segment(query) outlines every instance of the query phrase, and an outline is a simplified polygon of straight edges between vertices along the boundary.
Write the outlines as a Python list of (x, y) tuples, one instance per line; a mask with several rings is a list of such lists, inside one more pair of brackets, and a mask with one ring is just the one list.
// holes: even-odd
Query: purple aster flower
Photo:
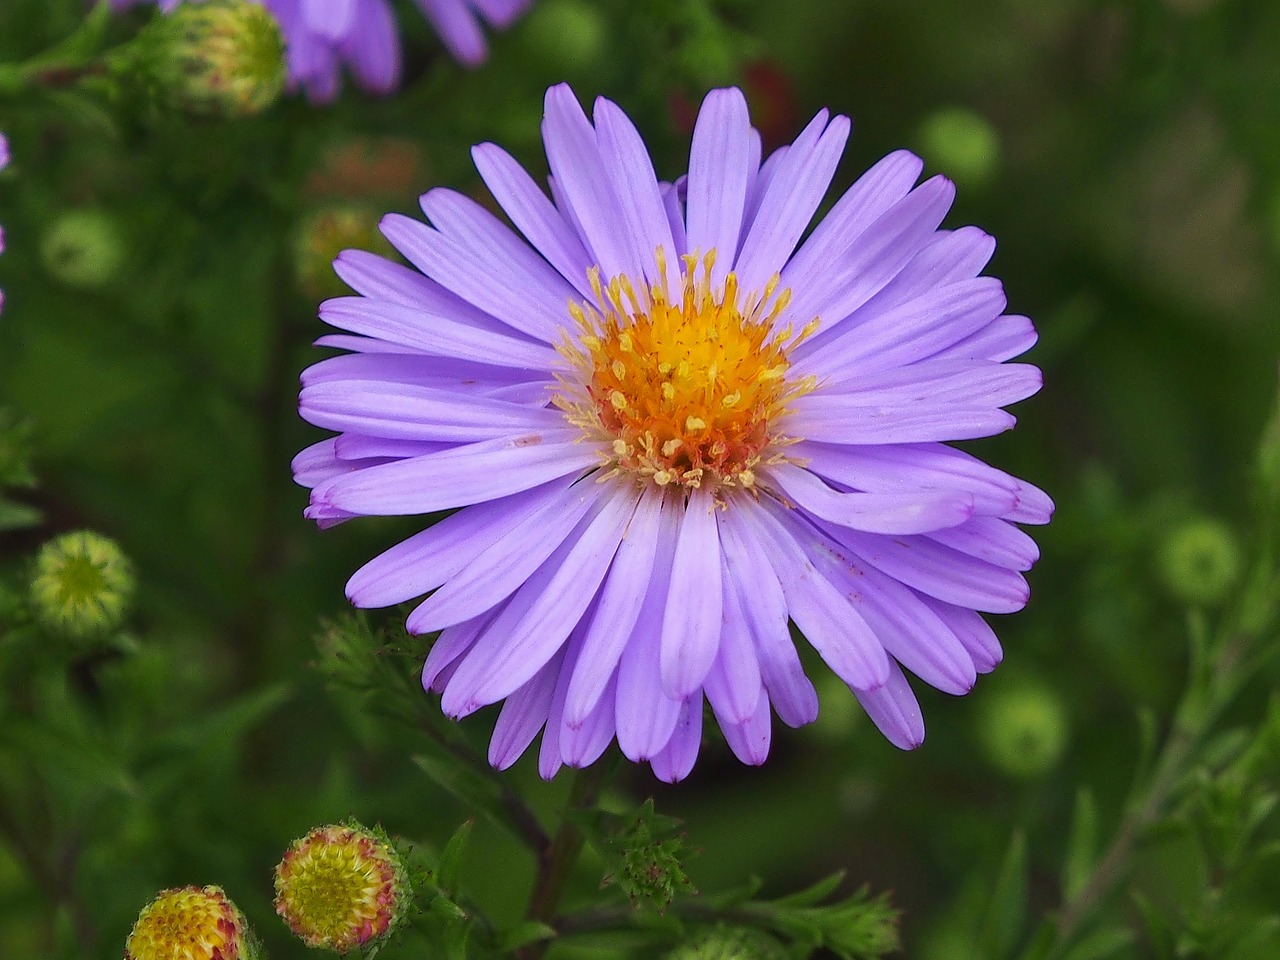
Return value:
[[(304, 89), (311, 100), (324, 103), (337, 97), (341, 84), (341, 68), (348, 68), (362, 88), (377, 95), (391, 92), (400, 82), (401, 56), (397, 24), (389, 0), (257, 0), (278, 18), (285, 39), (291, 87)], [(487, 49), (480, 19), (495, 28), (505, 28), (530, 6), (533, 0), (415, 0), (453, 56), (470, 67), (485, 61)], [(156, 2), (167, 13), (183, 0), (109, 0), (115, 8), (122, 9), (146, 2)]]
[(505, 699), (489, 749), (494, 765), (509, 766), (541, 731), (540, 773), (592, 763), (615, 736), (624, 754), (670, 782), (688, 775), (700, 746), (704, 696), (736, 756), (761, 764), (770, 746), (770, 708), (791, 727), (814, 721), (819, 706), (788, 629), (793, 622), (893, 744), (910, 749), (924, 740), (922, 716), (903, 669), (949, 694), (965, 694), (1003, 655), (982, 614), (1020, 610), (1038, 548), (1015, 523), (1047, 523), (1053, 506), (1043, 492), (945, 443), (1007, 431), (1015, 419), (1001, 408), (1038, 391), (1039, 369), (1009, 362), (1037, 339), (1029, 319), (1008, 315), (1000, 281), (981, 275), (995, 242), (977, 228), (939, 229), (955, 190), (942, 176), (916, 185), (923, 163), (905, 150), (888, 155), (862, 176), (800, 244), (836, 169), (851, 124), (822, 110), (792, 144), (764, 159), (740, 90), (713, 90), (696, 120), (687, 178), (660, 183), (638, 132), (615, 103), (597, 99), (592, 123), (566, 85), (548, 90), (543, 135), (551, 173), (549, 199), (510, 155), (491, 143), (472, 150), (480, 174), (524, 240), (472, 199), (442, 188), (420, 198), (430, 225), (392, 213), (381, 227), (413, 269), (355, 250), (339, 255), (336, 271), (359, 295), (324, 302), (319, 315), (340, 332), (317, 342), (347, 351), (304, 371), (301, 416), (339, 434), (303, 450), (293, 462), (297, 482), (312, 489), (307, 515), (325, 527), (356, 516), (455, 512), (367, 563), (348, 581), (347, 596), (359, 607), (384, 607), (427, 595), (406, 620), (411, 633), (438, 633), (422, 675), (453, 718)]

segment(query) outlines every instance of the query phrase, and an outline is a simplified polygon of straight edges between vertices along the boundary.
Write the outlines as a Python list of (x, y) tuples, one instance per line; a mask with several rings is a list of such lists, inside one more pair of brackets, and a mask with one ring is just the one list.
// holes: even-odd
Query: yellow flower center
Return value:
[[(776, 276), (759, 292), (741, 293), (734, 273), (715, 285), (711, 280), (715, 251), (702, 258), (686, 255), (683, 288), (674, 299), (662, 283), (637, 291), (630, 279), (622, 275), (603, 285), (595, 269), (590, 276), (597, 304), (569, 305), (579, 336), (559, 348), (578, 375), (563, 378), (558, 404), (588, 436), (608, 441), (611, 452), (609, 463), (615, 473), (628, 473), (659, 486), (708, 487), (718, 494), (729, 488), (754, 488), (754, 466), (774, 455), (786, 441), (779, 425), (790, 401), (814, 388), (814, 379), (788, 380), (788, 351), (817, 328), (816, 318), (794, 337), (790, 327), (774, 327), (790, 300), (789, 290), (778, 293)], [(657, 250), (660, 277), (666, 275), (663, 251)]]
[(394, 922), (402, 894), (393, 855), (378, 840), (346, 827), (338, 825), (319, 828), (292, 846), (276, 869), (276, 911), (307, 945), (345, 952), (386, 934)]
[(126, 960), (240, 960), (244, 926), (242, 917), (220, 888), (213, 886), (200, 888), (194, 886), (164, 891), (141, 912), (126, 943)]

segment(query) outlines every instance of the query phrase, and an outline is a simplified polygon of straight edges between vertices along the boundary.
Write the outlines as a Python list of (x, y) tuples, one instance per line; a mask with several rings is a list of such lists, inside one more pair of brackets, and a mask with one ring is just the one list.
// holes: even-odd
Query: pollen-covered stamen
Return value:
[[(778, 427), (788, 403), (814, 387), (813, 379), (788, 380), (788, 350), (817, 328), (816, 318), (798, 333), (774, 326), (790, 300), (789, 290), (778, 292), (776, 275), (762, 291), (743, 294), (732, 272), (714, 286), (711, 281), (715, 251), (704, 256), (684, 256), (683, 287), (673, 299), (663, 283), (638, 290), (625, 275), (603, 285), (596, 270), (590, 276), (597, 304), (570, 305), (580, 335), (560, 349), (576, 368), (579, 377), (562, 379), (565, 390), (558, 400), (573, 421), (591, 435), (609, 440), (614, 466), (663, 486), (753, 487), (753, 467), (785, 441)], [(667, 275), (662, 249), (657, 250), (658, 276)]]

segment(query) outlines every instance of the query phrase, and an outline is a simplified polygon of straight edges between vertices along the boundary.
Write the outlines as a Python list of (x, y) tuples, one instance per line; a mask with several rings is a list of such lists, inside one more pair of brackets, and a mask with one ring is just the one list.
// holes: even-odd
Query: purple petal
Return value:
[(528, 240), (562, 276), (571, 282), (584, 297), (592, 297), (592, 291), (588, 278), (588, 270), (592, 263), (576, 232), (563, 218), (518, 162), (496, 145), (486, 142), (473, 148), (472, 155), (478, 171), (498, 203)]
[(587, 514), (600, 506), (600, 490), (592, 483), (580, 483), (569, 489), (568, 494), (548, 502), (545, 508), (507, 531), (503, 538), (479, 554), (463, 569), (453, 576), (412, 612), (405, 624), (412, 634), (431, 632), (477, 615), (513, 593), (567, 540), (566, 549), (583, 534), (579, 521)]
[(873, 691), (854, 690), (855, 695), (864, 709), (882, 733), (893, 745), (905, 750), (914, 749), (923, 743), (925, 735), (923, 718), (918, 703), (905, 677), (896, 664), (891, 663), (887, 683)]
[(557, 356), (551, 347), (445, 316), (426, 313), (418, 308), (355, 297), (327, 300), (320, 307), (320, 318), (331, 325), (362, 335), (374, 337), (442, 356), (529, 370), (544, 370), (557, 363)]
[(913, 190), (869, 227), (841, 260), (828, 266), (822, 289), (829, 295), (824, 299), (807, 302), (807, 313), (795, 315), (805, 321), (814, 313), (822, 319), (818, 334), (796, 351), (797, 359), (818, 350), (818, 345), (860, 313), (859, 308), (868, 305), (872, 297), (890, 283), (931, 239), (954, 199), (954, 186), (943, 178), (936, 176)]
[(783, 285), (793, 291), (792, 316), (803, 319), (818, 315), (831, 295), (828, 287), (832, 265), (848, 255), (851, 248), (873, 223), (911, 190), (923, 167), (923, 161), (906, 150), (899, 150), (884, 157), (861, 176), (822, 219), (782, 272)]
[(764, 763), (768, 755), (771, 738), (771, 723), (768, 699), (762, 696), (758, 698), (757, 708), (743, 723), (734, 723), (717, 713), (717, 717), (726, 740), (734, 755), (744, 764), (758, 766)]
[(470, 396), (450, 390), (408, 384), (367, 380), (325, 381), (302, 389), (299, 399), (299, 412), (303, 419), (316, 426), (337, 431), (349, 431), (394, 439), (433, 441), (472, 442), (563, 428), (565, 421), (562, 411), (545, 407), (516, 404), (480, 396)]
[(1015, 315), (1007, 315), (996, 318), (976, 332), (953, 344), (941, 349), (933, 356), (937, 358), (969, 358), (1002, 361), (1021, 355), (1036, 344), (1038, 336), (1029, 318)]
[(644, 275), (644, 263), (637, 259), (631, 238), (622, 227), (624, 217), (603, 164), (595, 132), (569, 87), (561, 83), (549, 89), (546, 94), (543, 138), (552, 175), (577, 220), (587, 249), (601, 269), (605, 279), (621, 275), (636, 279)]
[(801, 541), (817, 535), (782, 508), (773, 509), (765, 500), (759, 504), (743, 501), (740, 509), (729, 511), (722, 524), (729, 527), (731, 520), (741, 520), (739, 539), (754, 540), (770, 562), (781, 584), (790, 617), (832, 670), (848, 684), (859, 689), (874, 688), (884, 683), (888, 666), (888, 657), (870, 627), (852, 604), (847, 593), (824, 577), (807, 561)]
[(576, 442), (581, 436), (576, 429), (482, 441), (436, 453), (369, 468), (336, 479), (314, 489), (311, 500), (363, 515), (415, 515), (480, 503), (522, 491), (572, 473), (579, 473), (599, 463), (600, 453), (590, 445)]
[(863, 534), (842, 528), (831, 528), (834, 535), (860, 558), (889, 576), (921, 592), (948, 603), (990, 613), (1010, 613), (1022, 609), (1029, 596), (1029, 588), (1020, 573), (992, 565), (941, 545), (926, 537), (884, 537)]
[(576, 663), (566, 702), (565, 721), (572, 726), (580, 726), (595, 707), (608, 682), (616, 675), (616, 667), (639, 616), (649, 591), (659, 539), (663, 494), (652, 486), (642, 494), (631, 522), (615, 556), (600, 594), (597, 609), (586, 632), (582, 649)]
[(918, 404), (907, 408), (858, 405), (841, 396), (816, 393), (799, 398), (786, 426), (791, 435), (821, 442), (856, 445), (876, 445), (961, 440), (991, 436), (1013, 428), (1016, 420), (1014, 416), (997, 408), (936, 404)]
[(1015, 508), (1020, 481), (980, 461), (971, 455), (939, 443), (912, 445), (878, 446), (836, 446), (805, 441), (791, 446), (791, 454), (806, 463), (807, 469), (851, 488), (881, 493), (891, 493), (906, 489), (963, 491), (973, 497), (975, 514), (1001, 516)]
[(632, 761), (652, 759), (665, 747), (680, 716), (681, 702), (664, 696), (662, 685), (660, 662), (661, 627), (663, 613), (666, 607), (682, 507), (663, 497), (658, 523), (656, 553), (649, 585), (640, 614), (619, 661), (616, 706), (617, 737), (620, 749)]
[(781, 270), (810, 221), (829, 185), (849, 134), (850, 124), (848, 118), (838, 115), (827, 124), (827, 114), (823, 109), (798, 137), (784, 157), (761, 198), (758, 212), (744, 240), (734, 268), (742, 289), (749, 292), (761, 290), (770, 278)]
[(701, 742), (702, 724), (702, 699), (700, 695), (680, 704), (679, 712), (675, 727), (665, 747), (651, 759), (651, 766), (656, 777), (666, 783), (674, 783), (687, 777), (693, 768)]
[(715, 501), (707, 491), (695, 490), (690, 495), (684, 512), (673, 560), (670, 589), (663, 617), (661, 640), (661, 664), (664, 693), (673, 700), (684, 700), (698, 691), (716, 656), (722, 623), (722, 594), (720, 549), (717, 531)]
[[(475, 662), (481, 672), (472, 689), (471, 698), (486, 704), (502, 698), (529, 673), (529, 664), (541, 663), (549, 651), (561, 645), (583, 618), (620, 543), (625, 528), (635, 510), (637, 493), (627, 485), (622, 485), (602, 496), (596, 514), (582, 521), (542, 566), (519, 589), (519, 594), (482, 643)], [(577, 654), (566, 668), (574, 668)], [(500, 573), (494, 570), (489, 577), (496, 578)]]
[(778, 715), (788, 726), (797, 727), (811, 722), (817, 717), (818, 703), (815, 688), (805, 675), (789, 631), (785, 596), (776, 574), (762, 554), (760, 547), (731, 517), (726, 517), (726, 522), (720, 525), (726, 576), (751, 631), (763, 683)]
[(694, 128), (690, 156), (686, 206), (687, 250), (702, 255), (714, 250), (717, 254), (712, 285), (718, 285), (734, 265), (743, 219), (748, 181), (752, 174), (749, 144), (751, 131), (746, 101), (740, 89), (730, 88), (709, 91), (703, 102)]
[(976, 611), (947, 604), (930, 597), (922, 596), (921, 600), (942, 620), (960, 641), (971, 658), (978, 673), (989, 673), (1003, 660), (1003, 651), (994, 631)]
[(463, 509), (391, 548), (364, 564), (347, 582), (347, 597), (355, 606), (367, 608), (391, 606), (421, 595), (448, 581), (469, 565), (483, 552), (498, 543), (506, 535), (549, 509), (557, 512), (562, 509), (571, 481), (568, 477), (488, 503), (479, 509)]
[(977, 278), (934, 290), (873, 317), (841, 327), (839, 336), (823, 339), (820, 350), (804, 343), (795, 352), (794, 368), (797, 373), (844, 380), (849, 370), (878, 371), (912, 363), (934, 355), (993, 321), (1006, 306), (1002, 285), (992, 278)]
[[(751, 628), (734, 584), (732, 572), (727, 569), (728, 553), (721, 551), (723, 590), (723, 626), (716, 658), (705, 679), (705, 693), (717, 715), (734, 724), (744, 723), (753, 715), (764, 692)], [(781, 591), (774, 582), (778, 600), (782, 600)], [(781, 619), (785, 630), (785, 607)]]
[[(631, 241), (636, 259), (650, 283), (663, 284), (674, 295), (681, 285), (681, 273), (675, 244), (649, 154), (638, 131), (617, 105), (602, 97), (596, 99), (594, 111), (596, 133), (601, 159), (615, 195), (622, 218), (619, 224)], [(659, 275), (655, 253), (660, 247), (665, 254), (666, 277)], [(632, 274), (632, 279), (638, 282), (641, 276)]]
[(879, 534), (910, 534), (925, 533), (962, 524), (972, 516), (974, 506), (972, 495), (951, 491), (927, 493), (920, 491), (897, 493), (844, 493), (830, 488), (813, 472), (784, 462), (760, 471), (760, 477), (798, 505), (817, 516), (850, 528)]
[(536, 675), (507, 698), (497, 719), (489, 746), (488, 757), (490, 764), (501, 771), (511, 766), (528, 747), (537, 734), (547, 723), (557, 676), (563, 656), (558, 655), (547, 662)]
[(929, 534), (930, 539), (960, 552), (1000, 567), (1020, 571), (1030, 570), (1041, 554), (1032, 538), (1008, 522), (994, 517), (974, 517), (963, 525), (947, 530), (938, 530)]
[(475, 66), (483, 62), (487, 55), (487, 48), (483, 34), (474, 15), (465, 3), (454, 0), (416, 0), (417, 5), (436, 30), (445, 46), (456, 60), (467, 66)]
[(846, 549), (833, 540), (815, 540), (807, 544), (807, 555), (834, 582), (844, 581), (855, 598), (858, 608), (890, 656), (933, 687), (955, 695), (967, 694), (976, 681), (974, 666), (963, 645), (941, 620), (908, 588), (861, 562)]

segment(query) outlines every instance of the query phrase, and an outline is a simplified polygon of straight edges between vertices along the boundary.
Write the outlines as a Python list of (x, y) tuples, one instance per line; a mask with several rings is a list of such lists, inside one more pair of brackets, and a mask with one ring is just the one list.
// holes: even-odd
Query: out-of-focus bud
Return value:
[(129, 560), (114, 541), (90, 531), (77, 531), (60, 535), (43, 545), (36, 558), (34, 575), (30, 587), (30, 600), (36, 619), (49, 630), (75, 638), (99, 636), (117, 628), (123, 621), (133, 595), (134, 577)]
[(1062, 756), (1068, 737), (1068, 722), (1061, 699), (1053, 689), (1036, 681), (1024, 680), (1007, 680), (1004, 686), (988, 694), (983, 702), (984, 709), (979, 719), (978, 734), (988, 759), (992, 764), (1010, 776), (1029, 779), (1044, 775), (1054, 767)]
[(82, 288), (96, 288), (106, 285), (116, 278), (125, 259), (124, 239), (117, 218), (98, 208), (82, 208), (68, 211), (57, 217), (43, 234), (40, 249), (42, 261), (50, 274), (67, 285)]
[(334, 260), (343, 250), (354, 248), (394, 256), (394, 250), (378, 230), (380, 214), (372, 208), (352, 204), (331, 206), (313, 212), (299, 224), (294, 245), (294, 265), (299, 286), (305, 295), (317, 301), (350, 293), (348, 289), (331, 267)]
[(1182, 523), (1172, 530), (1161, 544), (1158, 560), (1158, 568), (1164, 586), (1175, 599), (1188, 604), (1211, 607), (1224, 601), (1240, 574), (1241, 556), (1233, 531), (1225, 524), (1209, 518), (1197, 518)]
[(759, 931), (742, 929), (721, 928), (703, 935), (692, 941), (676, 948), (667, 954), (667, 960), (783, 960), (787, 955), (777, 941)]
[(534, 7), (521, 28), (530, 48), (543, 59), (561, 69), (583, 70), (597, 64), (605, 54), (610, 27), (604, 14), (598, 9), (598, 5), (581, 0), (544, 0)]
[(412, 902), (412, 888), (405, 865), (384, 833), (351, 821), (316, 828), (292, 844), (275, 870), (275, 909), (289, 927), (308, 946), (329, 949), (341, 954), (366, 949), (386, 940), (406, 917)]
[(201, 116), (242, 117), (262, 112), (279, 98), (285, 83), (284, 42), (279, 25), (270, 12), (252, 0), (209, 0), (181, 5), (168, 15), (151, 19), (116, 66), (134, 74), (158, 102)]
[(999, 165), (1000, 149), (999, 137), (993, 126), (981, 115), (967, 108), (955, 107), (937, 111), (925, 118), (918, 129), (918, 137), (923, 155), (930, 164), (936, 164), (940, 171), (967, 186), (978, 187), (989, 181)]
[(218, 886), (189, 886), (164, 890), (142, 910), (126, 942), (124, 960), (260, 960), (263, 954), (242, 913)]

